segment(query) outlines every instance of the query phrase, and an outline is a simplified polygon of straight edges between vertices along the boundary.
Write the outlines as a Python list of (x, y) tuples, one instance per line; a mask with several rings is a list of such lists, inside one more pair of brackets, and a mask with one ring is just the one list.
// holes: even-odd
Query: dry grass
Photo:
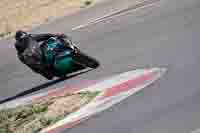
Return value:
[(52, 18), (56, 17), (63, 16), (70, 12), (85, 6), (87, 6), (91, 4), (92, 3), (87, 1), (93, 1), (91, 0), (1, 0), (0, 5), (0, 36), (3, 36), (9, 33), (14, 32), (18, 29), (26, 29), (31, 27), (35, 25), (41, 24), (47, 21)]
[(76, 94), (70, 93), (66, 93), (61, 96), (52, 97), (48, 98), (45, 100), (38, 101), (34, 103), (27, 105), (23, 106), (19, 106), (15, 108), (9, 109), (0, 110), (0, 133), (36, 133), (49, 126), (53, 124), (54, 124), (68, 115), (73, 112), (78, 110), (79, 109), (83, 106), (87, 104), (99, 94), (99, 92), (83, 92), (81, 93)]

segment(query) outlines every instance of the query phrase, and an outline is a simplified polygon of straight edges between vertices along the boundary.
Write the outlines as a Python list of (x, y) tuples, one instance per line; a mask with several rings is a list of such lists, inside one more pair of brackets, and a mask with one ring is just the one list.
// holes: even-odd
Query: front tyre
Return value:
[(86, 67), (89, 67), (95, 69), (100, 66), (100, 63), (95, 59), (91, 57), (80, 51), (79, 51), (75, 54), (74, 59), (81, 64)]

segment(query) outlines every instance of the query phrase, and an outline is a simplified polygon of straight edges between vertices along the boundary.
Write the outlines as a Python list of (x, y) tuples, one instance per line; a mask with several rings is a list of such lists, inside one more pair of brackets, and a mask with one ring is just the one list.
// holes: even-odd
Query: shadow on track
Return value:
[(77, 76), (88, 72), (92, 70), (92, 69), (87, 70), (89, 69), (82, 71), (74, 73), (74, 74), (69, 75), (64, 78), (57, 79), (52, 81), (47, 82), (38, 86), (32, 88), (17, 94), (14, 96), (12, 96), (2, 100), (0, 100), (0, 104), (2, 104), (9, 101), (19, 98), (32, 93), (46, 88), (53, 85), (61, 82), (66, 80)]

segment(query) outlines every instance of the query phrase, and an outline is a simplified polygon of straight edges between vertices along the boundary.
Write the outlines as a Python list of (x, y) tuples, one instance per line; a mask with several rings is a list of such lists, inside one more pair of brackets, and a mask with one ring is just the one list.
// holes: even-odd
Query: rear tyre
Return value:
[(48, 80), (52, 80), (54, 77), (54, 75), (49, 73), (40, 73), (42, 76)]

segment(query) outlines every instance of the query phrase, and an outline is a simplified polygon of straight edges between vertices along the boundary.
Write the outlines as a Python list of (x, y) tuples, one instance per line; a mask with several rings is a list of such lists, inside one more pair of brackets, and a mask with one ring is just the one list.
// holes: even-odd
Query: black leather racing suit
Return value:
[[(41, 47), (44, 43), (44, 41), (48, 40), (51, 37), (58, 37), (61, 35), (53, 34), (27, 34), (27, 36), (21, 40), (20, 41), (16, 41), (15, 45), (15, 49), (16, 47), (18, 57), (22, 63), (23, 63), (30, 67), (34, 72), (42, 74), (42, 75), (48, 79), (51, 79), (53, 76), (53, 70), (51, 66), (49, 66), (42, 64), (43, 57)], [(31, 59), (30, 57), (31, 55)]]

